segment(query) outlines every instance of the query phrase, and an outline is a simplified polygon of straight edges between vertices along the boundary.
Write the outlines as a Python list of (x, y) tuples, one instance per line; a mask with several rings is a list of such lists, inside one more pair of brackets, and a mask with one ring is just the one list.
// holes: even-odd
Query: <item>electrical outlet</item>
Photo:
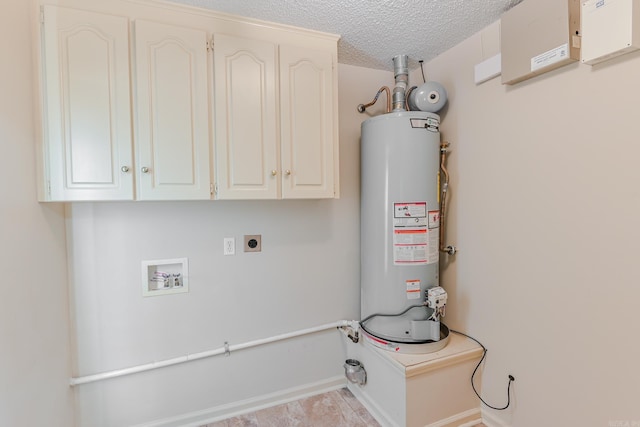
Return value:
[(245, 235), (244, 238), (244, 252), (260, 252), (261, 250), (261, 235)]
[(228, 238), (224, 238), (224, 255), (235, 255), (235, 239), (232, 237)]

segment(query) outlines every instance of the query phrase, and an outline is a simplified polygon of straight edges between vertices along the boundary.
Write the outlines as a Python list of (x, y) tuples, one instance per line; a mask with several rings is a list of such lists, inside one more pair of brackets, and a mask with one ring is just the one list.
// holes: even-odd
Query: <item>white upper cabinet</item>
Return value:
[(138, 200), (151, 200), (210, 199), (210, 176), (208, 92), (207, 34), (202, 31), (140, 20), (134, 22), (135, 34), (135, 136)]
[(40, 199), (50, 201), (79, 200), (131, 200), (133, 196), (133, 174), (130, 103), (128, 18), (52, 6), (43, 6), (43, 37), (42, 52), (44, 59), (42, 71), (44, 107), (42, 167), (44, 171), (41, 181)]
[(276, 45), (268, 42), (216, 34), (214, 40), (215, 92), (216, 118), (216, 151), (217, 199), (274, 199), (279, 197), (280, 192), (278, 187), (280, 170), (278, 163), (278, 151), (276, 79)]
[(54, 5), (43, 4), (48, 0), (34, 0), (42, 12), (36, 45), (42, 104), (42, 133), (39, 143), (39, 200), (44, 201), (165, 200), (338, 198), (337, 36), (221, 14), (214, 11), (149, 0), (56, 0)]
[(285, 45), (215, 33), (214, 46), (216, 117), (216, 147), (217, 199), (329, 198), (336, 197), (334, 173), (336, 144), (334, 108), (334, 82), (332, 52)]
[(334, 168), (338, 167), (334, 162), (334, 116), (332, 58), (329, 52), (283, 45), (280, 48), (280, 90), (281, 120), (281, 161), (283, 170), (282, 193), (283, 198), (331, 198), (335, 196), (334, 183)]

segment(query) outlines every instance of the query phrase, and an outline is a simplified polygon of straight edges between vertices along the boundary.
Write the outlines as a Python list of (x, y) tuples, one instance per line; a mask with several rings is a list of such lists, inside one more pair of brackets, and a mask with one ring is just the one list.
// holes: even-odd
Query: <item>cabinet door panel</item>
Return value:
[(275, 44), (223, 35), (215, 35), (214, 61), (215, 67), (216, 129), (216, 163), (218, 199), (256, 199), (275, 198), (279, 197), (278, 179), (279, 169), (277, 161), (276, 106)]
[(50, 191), (45, 191), (45, 200), (120, 200), (133, 198), (131, 122), (129, 75), (128, 24), (127, 18), (51, 6), (44, 6), (43, 54), (44, 58), (43, 74), (45, 101), (45, 165)]
[(282, 186), (283, 198), (313, 198), (334, 197), (334, 178), (333, 89), (332, 59), (330, 53), (289, 46), (280, 46), (281, 113), (282, 151), (282, 168), (291, 172), (284, 175)]
[(139, 20), (135, 24), (136, 75), (137, 101), (136, 135), (139, 199), (143, 200), (190, 199), (210, 199), (210, 194), (208, 106), (206, 32)]

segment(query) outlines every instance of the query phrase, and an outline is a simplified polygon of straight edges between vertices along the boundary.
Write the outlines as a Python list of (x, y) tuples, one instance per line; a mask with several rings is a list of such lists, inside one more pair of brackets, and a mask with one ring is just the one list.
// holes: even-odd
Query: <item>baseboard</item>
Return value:
[(502, 420), (492, 413), (491, 413), (484, 411), (482, 413), (482, 419), (484, 424), (488, 427), (511, 427), (510, 425), (506, 423)]
[(465, 423), (459, 425), (458, 427), (474, 427), (483, 422), (481, 418), (476, 418), (471, 421), (467, 422), (463, 422)]
[(378, 422), (382, 427), (399, 427), (399, 425), (391, 419), (391, 417), (378, 405), (365, 394), (360, 387), (355, 385), (349, 382), (347, 385), (348, 388), (357, 399)]
[(347, 382), (344, 376), (340, 375), (316, 382), (248, 399), (203, 410), (141, 424), (131, 427), (196, 427), (266, 408), (294, 401), (315, 395), (339, 389), (345, 387)]
[(435, 422), (424, 427), (471, 427), (481, 422), (482, 422), (480, 410), (479, 408), (476, 408), (459, 413), (442, 420)]

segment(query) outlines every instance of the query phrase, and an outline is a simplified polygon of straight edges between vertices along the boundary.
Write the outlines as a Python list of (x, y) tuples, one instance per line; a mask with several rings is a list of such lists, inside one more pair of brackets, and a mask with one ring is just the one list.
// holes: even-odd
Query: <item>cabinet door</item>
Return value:
[(331, 198), (335, 196), (334, 179), (334, 156), (337, 152), (337, 139), (334, 133), (334, 95), (332, 58), (331, 53), (283, 45), (280, 50), (281, 157), (281, 162), (284, 173), (282, 184), (282, 198)]
[(44, 200), (70, 201), (79, 200), (131, 200), (133, 196), (131, 122), (129, 76), (128, 20), (123, 17), (106, 15), (47, 5), (43, 7), (43, 70), (44, 114)]
[(215, 92), (216, 106), (216, 171), (217, 199), (271, 199), (279, 197), (279, 180), (280, 172), (277, 149), (276, 46), (267, 42), (216, 34), (214, 40)]
[(145, 21), (138, 19), (135, 23), (135, 54), (136, 118), (135, 123), (138, 200), (165, 200), (210, 199), (209, 139), (208, 110), (207, 59), (207, 34), (202, 31)]

